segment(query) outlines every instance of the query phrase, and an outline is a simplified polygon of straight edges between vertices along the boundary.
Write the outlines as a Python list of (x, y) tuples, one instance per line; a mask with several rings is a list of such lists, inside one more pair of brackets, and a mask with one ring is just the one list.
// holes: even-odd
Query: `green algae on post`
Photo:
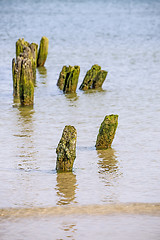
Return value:
[(45, 63), (47, 58), (48, 53), (48, 49), (49, 41), (47, 37), (44, 36), (41, 38), (40, 45), (38, 53), (37, 66), (37, 67), (42, 66), (44, 66)]
[(98, 72), (96, 76), (93, 80), (92, 88), (94, 89), (101, 88), (103, 83), (105, 80), (108, 73), (107, 71), (102, 70)]
[(21, 69), (21, 58), (19, 57), (17, 57), (17, 61), (15, 61), (15, 57), (12, 61), (12, 69), (13, 85), (13, 96), (15, 97), (19, 97), (19, 85), (20, 81)]
[(65, 66), (64, 65), (60, 73), (59, 78), (57, 82), (57, 86), (61, 89), (59, 90), (63, 90), (64, 88), (66, 77), (69, 71), (70, 67), (69, 65), (69, 67)]
[(78, 66), (71, 67), (71, 65), (68, 73), (66, 77), (65, 83), (63, 91), (65, 92), (63, 93), (72, 93), (76, 92), (78, 81), (79, 76), (80, 72), (80, 67)]
[(21, 53), (25, 52), (24, 51), (24, 46), (29, 47), (30, 44), (26, 41), (25, 41), (23, 37), (22, 39), (18, 39), (16, 43), (16, 56), (17, 58), (20, 54)]
[(59, 78), (57, 82), (57, 86), (61, 89), (59, 90), (63, 90), (64, 93), (72, 93), (76, 92), (78, 81), (79, 76), (80, 72), (80, 67), (78, 66), (72, 66), (66, 67), (68, 66), (63, 66), (62, 71), (60, 73)]
[(96, 149), (105, 149), (110, 148), (113, 141), (118, 124), (118, 115), (113, 115), (107, 115), (104, 119), (104, 120), (101, 125), (99, 131), (99, 133), (97, 137), (96, 145)]
[(83, 84), (81, 84), (79, 89), (81, 90), (85, 90), (84, 91), (92, 88), (92, 84), (94, 79), (97, 75), (97, 74), (101, 69), (102, 68), (98, 65), (96, 64), (92, 66), (90, 70), (88, 70), (82, 83)]
[(33, 43), (28, 47), (24, 46), (23, 51), (23, 53), (20, 53), (19, 57), (20, 56), (24, 58), (27, 58), (31, 60), (32, 67), (33, 73), (33, 77), (34, 81), (36, 78), (36, 74), (37, 60), (37, 53), (38, 45), (34, 43)]
[(16, 43), (16, 54), (20, 54), (16, 57), (16, 61), (14, 58), (12, 61), (12, 66), (13, 86), (13, 93), (14, 97), (19, 99), (22, 106), (23, 105), (33, 105), (34, 99), (34, 81), (36, 76), (36, 72), (37, 54), (38, 45), (34, 43), (30, 44), (29, 43), (24, 41), (24, 39), (19, 39)]
[(25, 54), (20, 54), (21, 56), (22, 57), (18, 56), (15, 62), (15, 59), (12, 60), (12, 66), (13, 84), (13, 95), (15, 98), (19, 98), (21, 105), (31, 105), (33, 104), (34, 86), (34, 76), (33, 72), (32, 63), (30, 59), (26, 57), (25, 56), (24, 58)]
[(34, 43), (31, 43), (30, 46), (31, 51), (33, 59), (35, 59), (36, 65), (37, 66), (38, 50), (38, 44)]
[(34, 43), (31, 43), (30, 45), (31, 53), (31, 57), (30, 57), (32, 64), (33, 74), (33, 78), (36, 79), (36, 69), (37, 65), (38, 51), (38, 44)]
[(57, 172), (65, 172), (72, 171), (74, 161), (76, 157), (76, 146), (77, 132), (74, 126), (67, 125), (64, 129), (59, 143), (56, 149), (57, 157), (56, 168)]
[(20, 39), (18, 39), (16, 43), (16, 59), (19, 56), (26, 57), (30, 59), (32, 63), (33, 75), (34, 79), (36, 79), (36, 69), (37, 65), (38, 49), (38, 44), (34, 43), (31, 43), (31, 44), (24, 40), (24, 38)]
[(26, 58), (25, 57), (22, 61), (21, 70), (20, 82), (19, 87), (19, 92), (21, 105), (33, 105), (34, 101), (34, 89), (33, 76), (32, 63), (30, 59)]

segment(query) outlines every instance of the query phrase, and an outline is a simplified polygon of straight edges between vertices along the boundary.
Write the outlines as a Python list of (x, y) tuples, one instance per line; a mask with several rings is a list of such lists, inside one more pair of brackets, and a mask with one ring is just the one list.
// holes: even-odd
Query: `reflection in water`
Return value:
[(94, 89), (89, 89), (83, 92), (85, 94), (92, 94), (103, 93), (103, 94), (107, 92), (107, 90), (105, 90), (101, 87), (102, 88)]
[(26, 207), (30, 207), (35, 205), (36, 203), (37, 196), (34, 189), (36, 181), (36, 178), (33, 177), (35, 176), (29, 173), (31, 172), (29, 171), (38, 169), (37, 162), (37, 158), (36, 153), (37, 155), (34, 139), (34, 134), (33, 121), (34, 111), (33, 106), (20, 106), (17, 110), (18, 120), (17, 118), (18, 133), (17, 131), (15, 135), (15, 141), (17, 146), (16, 149), (16, 168), (17, 168), (22, 171), (17, 174), (17, 178), (15, 179), (16, 185), (15, 190), (16, 188), (16, 193), (14, 199), (14, 205), (18, 204)]
[(36, 68), (38, 69), (39, 77), (42, 81), (43, 84), (47, 83), (45, 81), (47, 77), (47, 71), (46, 67), (43, 66), (41, 67)]
[(66, 205), (72, 203), (76, 203), (75, 199), (76, 199), (75, 195), (76, 187), (77, 187), (76, 180), (76, 174), (75, 176), (72, 172), (69, 172), (65, 173), (58, 173), (57, 176), (57, 183), (56, 187), (57, 195), (59, 198), (57, 205)]
[(39, 73), (42, 78), (46, 78), (47, 76), (47, 70), (45, 66), (42, 66), (37, 68)]
[(100, 159), (98, 163), (99, 167), (99, 171), (100, 177), (103, 181), (104, 182), (106, 187), (107, 187), (107, 195), (105, 195), (105, 199), (104, 201), (110, 202), (117, 201), (117, 196), (116, 185), (118, 182), (119, 177), (121, 174), (119, 170), (118, 164), (119, 164), (116, 158), (115, 152), (112, 148), (105, 150), (97, 150), (97, 153)]
[(36, 168), (35, 163), (35, 155), (33, 137), (33, 124), (32, 117), (34, 113), (33, 106), (27, 106), (23, 107), (18, 107), (19, 113), (18, 125), (20, 129), (19, 133), (15, 135), (17, 138), (17, 145), (18, 152), (17, 156), (21, 159), (18, 160), (18, 165), (20, 169), (28, 170), (30, 169), (34, 169)]
[(77, 93), (68, 93), (66, 94), (65, 95), (65, 96), (68, 102), (69, 102), (69, 106), (74, 107), (76, 107), (76, 101), (77, 101), (79, 97), (78, 97)]
[(20, 120), (21, 119), (25, 121), (26, 119), (26, 121), (30, 121), (34, 112), (33, 106), (21, 106), (17, 109), (19, 109), (20, 116)]
[(114, 177), (116, 177), (118, 174), (118, 162), (115, 155), (115, 151), (114, 150), (110, 148), (111, 149), (103, 150), (97, 150), (97, 151), (99, 158), (101, 158), (98, 164), (99, 164), (99, 173), (104, 175), (102, 176), (106, 177), (104, 176), (108, 173)]
[(64, 231), (64, 235), (62, 236), (66, 236), (64, 237), (69, 238), (73, 240), (75, 239), (74, 236), (77, 230), (76, 224), (72, 223), (73, 224), (66, 222), (62, 222), (62, 226), (59, 228)]
[(16, 96), (13, 96), (13, 104), (14, 102), (13, 107), (16, 107), (20, 105), (20, 98)]

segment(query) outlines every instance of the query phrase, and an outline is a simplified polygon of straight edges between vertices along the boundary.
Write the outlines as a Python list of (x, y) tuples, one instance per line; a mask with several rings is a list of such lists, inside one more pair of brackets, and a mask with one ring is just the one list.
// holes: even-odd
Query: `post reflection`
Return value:
[(57, 205), (66, 205), (76, 203), (76, 195), (75, 197), (77, 185), (76, 175), (71, 172), (67, 172), (65, 173), (58, 173), (57, 176), (57, 183), (56, 188), (58, 199)]
[(37, 68), (39, 76), (39, 77), (42, 81), (43, 84), (47, 83), (45, 81), (47, 77), (47, 70), (45, 66), (41, 66), (43, 67), (39, 67)]
[(97, 150), (98, 155), (100, 159), (98, 163), (99, 167), (99, 173), (103, 175), (104, 176), (108, 173), (114, 177), (116, 177), (118, 174), (118, 162), (116, 157), (115, 152), (111, 147), (110, 149), (104, 150)]
[(68, 223), (68, 221), (64, 222), (63, 221), (61, 228), (61, 230), (64, 232), (63, 237), (65, 234), (65, 237), (73, 240), (76, 238), (74, 237), (76, 232), (77, 232), (77, 228), (76, 223)]
[(18, 108), (19, 112), (20, 120), (22, 120), (24, 122), (28, 121), (31, 122), (32, 121), (32, 117), (34, 113), (34, 111), (33, 106), (21, 106)]
[(65, 96), (68, 100), (75, 101), (78, 99), (78, 96), (76, 92), (72, 93), (66, 93)]
[(35, 148), (34, 133), (34, 123), (33, 125), (34, 119), (34, 111), (33, 106), (21, 106), (15, 109), (17, 114), (17, 119), (15, 122), (15, 128), (14, 135), (16, 147), (15, 150), (15, 159), (14, 163), (16, 164), (15, 168), (18, 169), (15, 179), (13, 184), (15, 184), (14, 186), (13, 199), (14, 205), (20, 205), (24, 207), (29, 207), (34, 206), (34, 205), (36, 201), (36, 192), (37, 188), (34, 186), (36, 185), (34, 175), (29, 173), (32, 170), (38, 169), (37, 164), (37, 153)]
[(89, 95), (90, 94), (97, 94), (99, 93), (102, 94), (100, 93), (104, 94), (108, 91), (106, 90), (105, 90), (101, 87), (102, 88), (94, 89), (89, 89), (83, 92), (83, 94)]
[(18, 155), (17, 153), (18, 161), (18, 165), (19, 169), (27, 170), (31, 169), (36, 168), (35, 163), (35, 152), (33, 135), (34, 131), (33, 126), (33, 119), (34, 111), (33, 106), (26, 106), (24, 107), (19, 107), (18, 110), (18, 126), (19, 130), (18, 134), (14, 135), (17, 137), (17, 145)]
[(39, 75), (43, 78), (46, 78), (47, 76), (47, 70), (45, 66), (42, 66), (37, 68), (38, 70)]
[(104, 183), (106, 187), (104, 189), (104, 197), (103, 201), (106, 202), (116, 202), (118, 198), (118, 194), (117, 189), (116, 191), (118, 185), (119, 177), (121, 174), (119, 168), (119, 163), (116, 156), (115, 152), (111, 147), (110, 149), (104, 150), (97, 150), (97, 154), (98, 154), (100, 161), (99, 159), (98, 165), (100, 177)]
[(71, 107), (74, 108), (72, 107), (77, 107), (77, 100), (79, 99), (79, 95), (78, 97), (77, 93), (69, 93), (65, 94), (66, 99), (70, 108)]
[(13, 107), (18, 107), (20, 104), (20, 98), (17, 96), (13, 96)]

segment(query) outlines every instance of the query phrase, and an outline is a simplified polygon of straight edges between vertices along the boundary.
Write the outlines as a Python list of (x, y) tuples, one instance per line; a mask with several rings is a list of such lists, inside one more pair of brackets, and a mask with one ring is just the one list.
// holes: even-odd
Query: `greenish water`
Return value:
[[(28, 0), (23, 2), (19, 1), (1, 0), (0, 5), (0, 57), (0, 179), (0, 212), (10, 209), (29, 209), (32, 213), (33, 209), (38, 209), (36, 218), (31, 214), (30, 219), (20, 216), (16, 218), (1, 216), (1, 239), (57, 239), (95, 239), (100, 238), (105, 240), (107, 235), (111, 239), (159, 239), (159, 215), (154, 215), (152, 211), (143, 215), (141, 211), (137, 214), (130, 212), (126, 215), (124, 211), (104, 215), (100, 214), (93, 216), (92, 212), (85, 212), (83, 216), (79, 213), (73, 215), (64, 213), (60, 216), (39, 216), (40, 209), (61, 208), (68, 207), (79, 208), (95, 206), (101, 207), (105, 212), (106, 206), (124, 204), (127, 209), (128, 204), (138, 203), (140, 210), (143, 204), (160, 203), (160, 190), (159, 186), (160, 178), (159, 158), (160, 154), (160, 129), (159, 125), (160, 113), (160, 84), (159, 80), (160, 72), (160, 30), (160, 4), (159, 0), (99, 1), (90, 0), (76, 1), (72, 0), (64, 1), (32, 1)], [(21, 107), (13, 100), (12, 73), (11, 65), (12, 59), (15, 55), (15, 43), (18, 38), (24, 37), (26, 41), (39, 43), (43, 35), (49, 38), (49, 52), (45, 67), (37, 69), (34, 103), (33, 107)], [(77, 88), (76, 94), (64, 94), (57, 88), (56, 84), (63, 65), (77, 65), (81, 67), (78, 88), (82, 82), (84, 77), (93, 64), (99, 64), (104, 70), (108, 71), (108, 75), (101, 91), (81, 91)], [(73, 173), (57, 174), (55, 170), (56, 164), (56, 149), (65, 125), (73, 125), (77, 130), (77, 153)], [(95, 145), (99, 127), (104, 118), (107, 114), (119, 114), (119, 122), (112, 148), (108, 150), (96, 150)], [(97, 228), (92, 227), (97, 223)]]

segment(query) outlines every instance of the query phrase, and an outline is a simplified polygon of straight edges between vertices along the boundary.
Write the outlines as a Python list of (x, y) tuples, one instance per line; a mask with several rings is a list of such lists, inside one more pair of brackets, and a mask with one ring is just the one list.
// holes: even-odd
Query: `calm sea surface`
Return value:
[[(0, 0), (0, 145), (0, 211), (4, 211), (1, 218), (0, 240), (11, 239), (107, 239), (138, 239), (142, 240), (151, 239), (160, 239), (160, 216), (135, 214), (114, 213), (110, 215), (87, 213), (72, 215), (72, 207), (80, 207), (83, 213), (83, 207), (98, 206), (105, 207), (120, 204), (126, 205), (132, 203), (137, 203), (140, 209), (142, 204), (160, 204), (160, 198), (160, 0), (154, 0), (99, 0), (65, 0), (58, 1), (44, 0), (30, 0), (22, 1)], [(19, 38), (23, 38), (27, 41), (39, 43), (42, 36), (49, 37), (49, 52), (45, 67), (37, 69), (34, 103), (33, 107), (20, 107), (13, 100), (12, 60), (15, 56), (15, 43)], [(65, 125), (74, 125), (77, 130), (77, 153), (73, 173), (67, 173), (57, 174), (55, 170), (56, 164), (56, 148), (61, 137)], [(111, 149), (98, 151), (95, 148), (96, 139), (100, 125), (107, 114), (119, 114), (119, 122), (116, 134)], [(79, 65), (81, 69), (78, 86), (76, 94), (66, 95), (57, 88), (56, 84), (61, 70), (64, 65)], [(99, 64), (103, 69), (108, 71), (108, 75), (101, 91), (91, 91), (83, 92), (78, 89), (86, 73), (93, 64)], [(32, 216), (32, 210), (42, 208), (47, 209), (51, 207), (60, 207), (61, 211), (69, 207), (68, 213), (60, 216), (48, 216), (39, 217)], [(6, 218), (4, 212), (11, 208), (24, 209), (30, 209), (30, 217), (21, 216), (12, 218), (12, 214)]]

